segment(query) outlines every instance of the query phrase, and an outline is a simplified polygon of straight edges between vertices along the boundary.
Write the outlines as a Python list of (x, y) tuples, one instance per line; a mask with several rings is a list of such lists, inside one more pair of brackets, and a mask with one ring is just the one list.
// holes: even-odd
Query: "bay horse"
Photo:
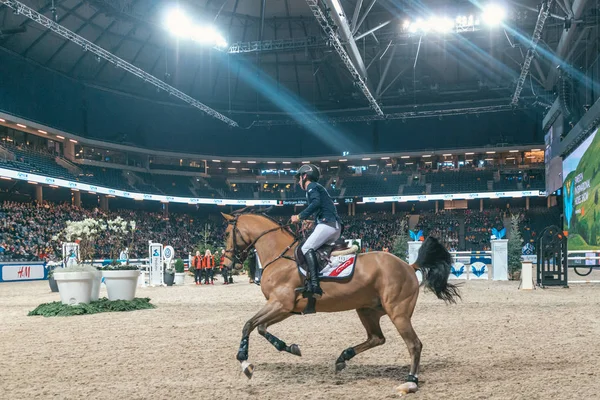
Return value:
[[(391, 253), (375, 251), (358, 255), (353, 276), (348, 281), (336, 282), (321, 281), (323, 296), (316, 304), (316, 312), (339, 312), (355, 309), (367, 332), (367, 340), (342, 352), (335, 362), (335, 372), (343, 371), (347, 362), (358, 354), (385, 343), (385, 338), (380, 327), (381, 316), (388, 315), (407, 346), (411, 360), (410, 369), (406, 382), (396, 388), (400, 395), (416, 392), (418, 388), (418, 375), (422, 344), (412, 326), (411, 319), (416, 304), (420, 286), (416, 274), (417, 269), (423, 273), (423, 285), (447, 303), (455, 303), (460, 296), (456, 286), (448, 282), (452, 259), (449, 253), (436, 238), (428, 237), (421, 246), (416, 262), (410, 265)], [(242, 213), (222, 214), (228, 223), (226, 231), (226, 267), (241, 268), (251, 248), (255, 248), (263, 266), (261, 289), (268, 302), (243, 326), (241, 343), (236, 358), (241, 364), (242, 370), (248, 378), (252, 377), (255, 368), (248, 360), (249, 335), (255, 329), (279, 351), (284, 351), (297, 356), (302, 356), (297, 344), (288, 345), (267, 331), (267, 327), (282, 321), (293, 315), (301, 314), (308, 300), (295, 290), (304, 285), (304, 278), (299, 272), (293, 256), (298, 240), (288, 226), (282, 225), (264, 214)]]

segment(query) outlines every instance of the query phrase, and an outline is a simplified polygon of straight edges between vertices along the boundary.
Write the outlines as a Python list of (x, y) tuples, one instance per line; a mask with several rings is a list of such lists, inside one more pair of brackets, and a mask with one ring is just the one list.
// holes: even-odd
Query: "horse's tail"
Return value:
[(420, 269), (423, 275), (423, 284), (429, 289), (435, 293), (438, 298), (443, 300), (448, 303), (456, 303), (456, 298), (461, 299), (457, 286), (448, 282), (449, 275), (451, 271), (452, 259), (451, 255), (447, 250), (436, 238), (429, 236), (423, 243), (419, 250), (417, 259), (413, 266), (416, 269)]

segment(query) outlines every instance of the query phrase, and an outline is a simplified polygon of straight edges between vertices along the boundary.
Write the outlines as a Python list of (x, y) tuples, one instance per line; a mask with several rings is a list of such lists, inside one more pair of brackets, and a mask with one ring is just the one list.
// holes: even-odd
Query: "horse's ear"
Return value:
[(228, 214), (221, 212), (222, 216), (228, 221), (233, 220), (235, 217), (229, 214)]

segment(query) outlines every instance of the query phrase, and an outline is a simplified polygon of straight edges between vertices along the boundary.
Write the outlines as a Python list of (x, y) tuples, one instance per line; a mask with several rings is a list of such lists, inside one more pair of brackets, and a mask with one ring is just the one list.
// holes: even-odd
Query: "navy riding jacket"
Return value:
[(316, 223), (335, 224), (336, 221), (342, 224), (333, 201), (324, 187), (316, 182), (309, 182), (306, 193), (308, 203), (308, 207), (298, 215), (299, 219), (302, 220), (306, 219), (315, 214)]

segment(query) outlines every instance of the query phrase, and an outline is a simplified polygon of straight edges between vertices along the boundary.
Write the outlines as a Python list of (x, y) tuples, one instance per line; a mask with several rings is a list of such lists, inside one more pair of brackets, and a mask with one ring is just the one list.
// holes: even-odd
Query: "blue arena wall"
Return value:
[[(423, 119), (380, 121), (368, 123), (342, 123), (334, 125), (286, 126), (239, 128), (231, 128), (196, 109), (174, 101), (170, 103), (150, 100), (88, 85), (51, 71), (0, 49), (0, 110), (13, 115), (67, 132), (89, 138), (136, 145), (159, 150), (194, 152), (219, 156), (276, 156), (283, 157), (340, 155), (345, 151), (355, 154), (375, 152), (389, 152), (476, 147), (498, 143), (500, 137), (511, 137), (516, 144), (529, 144), (544, 141), (541, 132), (541, 116), (532, 111), (506, 112), (489, 114)], [(255, 115), (235, 115), (231, 116), (243, 127), (249, 127)], [(149, 94), (155, 89), (148, 84)]]

